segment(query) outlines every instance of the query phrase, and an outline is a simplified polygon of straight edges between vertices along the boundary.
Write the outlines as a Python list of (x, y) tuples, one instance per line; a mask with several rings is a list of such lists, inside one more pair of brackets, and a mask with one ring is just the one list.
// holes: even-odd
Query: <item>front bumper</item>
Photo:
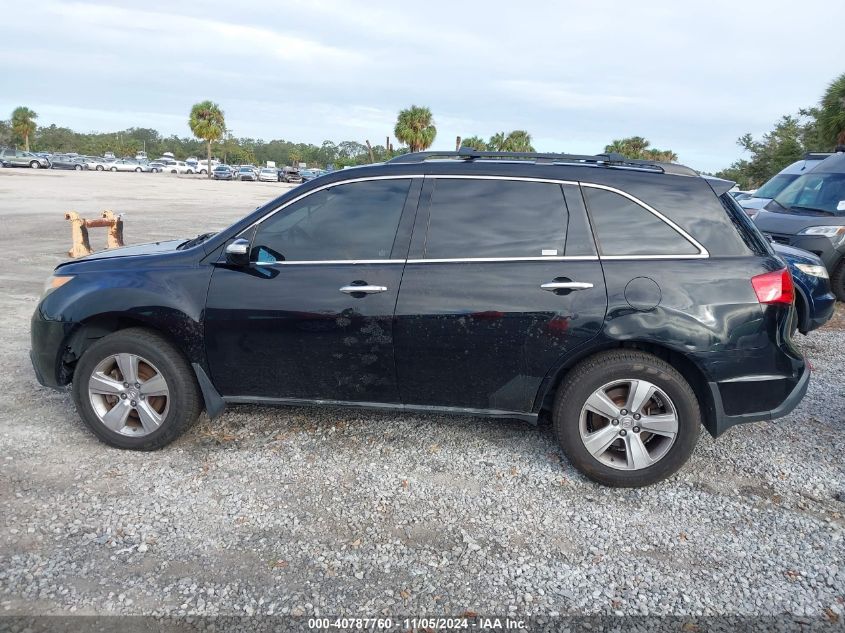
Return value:
[(30, 357), (37, 380), (41, 385), (52, 388), (59, 388), (69, 383), (70, 375), (63, 363), (64, 349), (65, 342), (73, 327), (72, 323), (44, 319), (37, 309), (31, 320), (31, 346)]
[[(717, 437), (733, 426), (744, 423), (775, 419), (786, 416), (794, 410), (802, 400), (808, 389), (811, 371), (809, 366), (805, 362), (800, 372), (795, 378), (786, 377), (750, 376), (746, 379), (721, 382), (708, 382), (713, 399), (715, 411), (715, 428), (709, 430), (713, 436)], [(752, 400), (759, 398), (765, 401), (773, 401), (774, 406), (769, 409), (740, 413), (736, 413), (730, 409), (736, 407), (736, 401), (740, 398)]]

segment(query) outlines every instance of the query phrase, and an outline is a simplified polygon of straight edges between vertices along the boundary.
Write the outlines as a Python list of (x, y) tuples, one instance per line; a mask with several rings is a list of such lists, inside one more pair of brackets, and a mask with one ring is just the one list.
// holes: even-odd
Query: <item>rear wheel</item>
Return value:
[(652, 355), (636, 351), (615, 351), (599, 354), (584, 361), (569, 372), (558, 390), (553, 411), (554, 426), (558, 440), (573, 465), (590, 478), (602, 484), (617, 487), (641, 487), (660, 481), (677, 471), (690, 457), (698, 438), (701, 419), (698, 401), (690, 386), (672, 366)]
[(831, 283), (832, 289), (837, 299), (842, 302), (845, 302), (845, 258), (839, 262), (831, 278)]
[(138, 167), (133, 170), (137, 173), (141, 172), (143, 170), (139, 167)]
[(110, 171), (115, 172), (117, 171), (117, 168), (116, 167), (112, 167), (111, 166)]
[(100, 440), (115, 447), (139, 450), (152, 450), (160, 448), (174, 440), (197, 418), (201, 410), (200, 393), (192, 370), (184, 357), (164, 338), (152, 331), (140, 328), (131, 328), (116, 332), (98, 340), (84, 353), (75, 370), (72, 390), (77, 409), (86, 424)]
[(97, 165), (95, 169), (98, 171), (104, 171), (104, 167), (101, 165)]
[(76, 165), (74, 169), (78, 171), (80, 171), (84, 168), (80, 165)]

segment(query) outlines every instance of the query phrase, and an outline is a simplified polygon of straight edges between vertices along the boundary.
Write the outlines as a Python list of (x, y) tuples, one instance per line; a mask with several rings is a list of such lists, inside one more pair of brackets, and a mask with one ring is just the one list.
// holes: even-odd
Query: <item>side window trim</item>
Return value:
[[(404, 179), (412, 181), (400, 219), (400, 226), (403, 222), (410, 198), (414, 195), (416, 179), (423, 179), (422, 173), (412, 175), (396, 175), (374, 176), (336, 181), (311, 190), (289, 200), (270, 211), (240, 232), (236, 237), (243, 237), (248, 234), (250, 243), (250, 251), (255, 247), (254, 241), (257, 235), (260, 225), (288, 207), (316, 193), (329, 188), (353, 183), (383, 180), (395, 180)], [(253, 265), (265, 266), (284, 265), (325, 265), (348, 264), (404, 264), (406, 259), (387, 258), (389, 259), (331, 260), (294, 260), (253, 262)], [(396, 247), (395, 237), (393, 248)], [(400, 228), (397, 227), (397, 235)]]
[[(666, 254), (644, 255), (598, 255), (601, 260), (638, 260), (661, 259), (701, 259), (710, 257), (709, 253), (704, 246), (673, 221), (640, 199), (622, 190), (610, 186), (587, 182), (579, 182), (581, 187), (605, 190), (622, 196), (649, 212), (671, 228), (690, 244), (698, 250), (698, 254)], [(587, 213), (592, 214), (587, 204)], [(595, 240), (598, 244), (598, 235)], [(594, 226), (591, 216), (590, 221)]]

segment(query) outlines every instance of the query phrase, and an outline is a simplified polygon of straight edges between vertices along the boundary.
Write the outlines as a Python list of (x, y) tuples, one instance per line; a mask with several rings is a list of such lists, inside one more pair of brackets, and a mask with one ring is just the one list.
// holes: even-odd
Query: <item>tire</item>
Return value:
[[(130, 328), (112, 333), (98, 340), (87, 349), (77, 364), (72, 385), (72, 393), (77, 410), (85, 423), (101, 441), (115, 447), (134, 450), (156, 450), (173, 441), (196, 420), (202, 409), (202, 401), (194, 373), (184, 356), (159, 334), (143, 328)], [(109, 391), (125, 377), (114, 359), (117, 354), (129, 359), (133, 355), (141, 360), (137, 365), (137, 379), (141, 389), (123, 391), (124, 399), (111, 390), (107, 394), (90, 392), (90, 380), (95, 371), (103, 372), (103, 379), (96, 384), (108, 384)], [(149, 380), (159, 374), (164, 380), (167, 395), (150, 395), (147, 401), (143, 395), (144, 375)], [(118, 411), (129, 410), (125, 422), (118, 421), (117, 425), (125, 424), (120, 431), (108, 427), (100, 417), (113, 409)], [(160, 415), (158, 424), (145, 425), (141, 423), (142, 406)], [(140, 405), (134, 409), (131, 403), (136, 402)], [(150, 419), (148, 412), (144, 417)]]
[(80, 171), (84, 168), (80, 165), (76, 165), (74, 169), (78, 171)]
[[(577, 469), (594, 481), (611, 487), (642, 487), (661, 481), (676, 472), (691, 456), (699, 435), (701, 415), (698, 401), (692, 389), (679, 372), (666, 362), (650, 354), (636, 351), (620, 351), (600, 353), (583, 361), (568, 372), (557, 392), (553, 410), (553, 425), (558, 440), (565, 454)], [(623, 408), (615, 422), (609, 417), (588, 410), (588, 399), (594, 402), (596, 394), (600, 392), (607, 396), (611, 406), (622, 407), (631, 396), (635, 385), (643, 386), (643, 393), (653, 393), (645, 388), (647, 383), (657, 391), (636, 407), (639, 413), (629, 412)], [(674, 413), (674, 434), (670, 436), (666, 422)], [(654, 433), (639, 428), (640, 424), (664, 429)], [(592, 437), (592, 452), (588, 450), (586, 438)], [(651, 415), (662, 415), (661, 421)]]
[(137, 173), (139, 173), (143, 170), (139, 167), (134, 170)]
[(838, 301), (845, 302), (845, 258), (838, 263), (830, 280), (832, 289)]
[(41, 166), (39, 162), (37, 161), (31, 161), (30, 163), (30, 167), (33, 169), (37, 169), (41, 168)]
[(101, 165), (97, 165), (95, 168), (96, 171), (104, 171), (104, 167)]
[(115, 172), (117, 172), (117, 168), (116, 167), (112, 167), (111, 169), (110, 167), (110, 171)]

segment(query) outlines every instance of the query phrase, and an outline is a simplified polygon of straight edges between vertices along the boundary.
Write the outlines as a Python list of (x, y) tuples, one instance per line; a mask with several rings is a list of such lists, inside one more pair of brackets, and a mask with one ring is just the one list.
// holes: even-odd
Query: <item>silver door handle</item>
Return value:
[(564, 290), (579, 290), (593, 288), (593, 284), (588, 282), (579, 282), (569, 281), (567, 282), (550, 282), (542, 284), (540, 288), (547, 291)]
[(383, 286), (367, 285), (347, 285), (349, 286), (344, 286), (339, 289), (342, 292), (346, 294), (353, 294), (357, 293), (372, 294), (379, 293), (387, 291), (387, 287)]

